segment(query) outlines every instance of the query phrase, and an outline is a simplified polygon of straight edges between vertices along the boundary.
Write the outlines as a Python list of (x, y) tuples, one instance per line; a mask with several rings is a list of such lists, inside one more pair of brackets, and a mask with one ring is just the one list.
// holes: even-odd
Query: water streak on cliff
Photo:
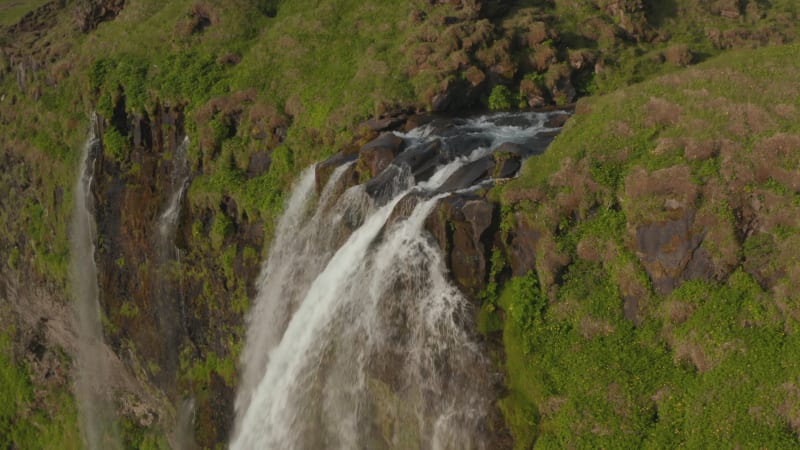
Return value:
[[(182, 287), (183, 279), (182, 274), (181, 252), (175, 243), (184, 198), (189, 185), (191, 172), (187, 158), (187, 153), (190, 142), (189, 137), (185, 136), (172, 155), (172, 164), (169, 201), (157, 219), (157, 231), (154, 242), (159, 270), (152, 272), (154, 303), (159, 311), (158, 318), (160, 334), (165, 350), (166, 369), (163, 374), (174, 374), (178, 371), (181, 337), (187, 334), (185, 303)], [(180, 402), (171, 436), (175, 448), (188, 449), (197, 447), (193, 437), (195, 402), (194, 398), (184, 398)], [(173, 378), (167, 384), (171, 385), (176, 382)]]
[[(166, 242), (171, 242), (174, 238), (178, 223), (182, 201), (189, 183), (190, 172), (186, 155), (187, 150), (190, 142), (187, 135), (177, 148), (176, 153), (173, 157), (174, 167), (172, 173), (172, 182), (170, 199), (166, 209), (160, 214), (158, 222), (159, 232), (162, 240)], [(171, 244), (170, 247), (175, 248)]]
[(74, 190), (74, 207), (70, 232), (71, 259), (70, 264), (71, 287), (78, 327), (78, 338), (76, 368), (76, 394), (81, 414), (81, 423), (86, 446), (91, 450), (121, 448), (112, 420), (113, 416), (110, 399), (110, 367), (107, 350), (103, 341), (102, 316), (98, 294), (97, 269), (94, 258), (95, 226), (92, 211), (93, 205), (91, 187), (96, 157), (101, 149), (97, 131), (98, 123), (94, 115), (89, 136), (84, 146), (80, 173)]

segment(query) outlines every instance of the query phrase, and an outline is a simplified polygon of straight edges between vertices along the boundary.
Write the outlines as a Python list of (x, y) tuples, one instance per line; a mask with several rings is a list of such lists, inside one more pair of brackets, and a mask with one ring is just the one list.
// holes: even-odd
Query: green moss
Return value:
[(492, 90), (488, 100), (489, 109), (495, 111), (508, 110), (518, 103), (509, 88), (503, 85), (496, 85)]
[(120, 133), (115, 127), (111, 126), (103, 133), (103, 146), (105, 151), (115, 160), (119, 162), (123, 162), (127, 160), (130, 150), (127, 138)]

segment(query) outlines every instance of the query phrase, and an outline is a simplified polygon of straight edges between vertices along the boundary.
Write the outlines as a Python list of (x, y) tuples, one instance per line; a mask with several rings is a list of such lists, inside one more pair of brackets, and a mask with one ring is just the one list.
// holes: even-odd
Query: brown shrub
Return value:
[(629, 137), (633, 136), (634, 132), (632, 127), (627, 123), (623, 121), (616, 120), (609, 123), (609, 128), (611, 132), (617, 136), (624, 137)]
[(584, 159), (576, 163), (570, 158), (566, 158), (562, 163), (560, 169), (550, 177), (549, 184), (559, 190), (555, 199), (560, 211), (561, 217), (571, 217), (577, 215), (583, 217), (587, 211), (597, 204), (597, 198), (602, 188), (592, 178), (588, 159)]
[(655, 147), (652, 152), (657, 155), (662, 155), (674, 152), (680, 150), (682, 150), (686, 147), (688, 139), (678, 138), (660, 138), (657, 142)]
[(783, 184), (796, 191), (800, 191), (800, 135), (783, 133), (778, 133), (759, 142), (755, 147), (753, 154), (756, 180), (763, 183), (771, 179)]
[(668, 197), (675, 199), (685, 207), (693, 206), (698, 194), (698, 188), (692, 181), (690, 168), (685, 165), (677, 165), (649, 173), (642, 167), (635, 167), (626, 178), (625, 185), (626, 196), (630, 199), (653, 196)]
[(760, 134), (775, 128), (776, 124), (775, 122), (766, 110), (759, 106), (751, 103), (741, 103), (733, 105), (725, 112), (730, 116), (730, 123), (729, 130), (735, 135), (743, 138), (753, 134)]
[(667, 63), (680, 67), (684, 67), (692, 63), (694, 57), (688, 46), (684, 44), (678, 44), (668, 48), (662, 53)]
[(547, 40), (552, 38), (549, 31), (547, 25), (543, 22), (539, 21), (531, 24), (528, 31), (527, 36), (527, 45), (530, 47), (534, 47), (539, 44)]
[(773, 110), (775, 114), (784, 119), (789, 120), (797, 120), (797, 109), (794, 105), (782, 103), (773, 106)]
[(237, 64), (241, 61), (241, 56), (237, 54), (233, 53), (227, 53), (217, 58), (217, 63), (221, 65), (228, 65), (233, 66)]
[(567, 266), (570, 262), (570, 258), (568, 254), (561, 251), (553, 236), (549, 235), (543, 235), (539, 242), (539, 247), (536, 267), (540, 281), (544, 289), (548, 290), (556, 284), (556, 277), (563, 267)]
[(477, 86), (484, 82), (486, 76), (482, 70), (477, 67), (473, 65), (468, 68), (465, 73), (465, 78), (469, 81), (472, 86)]
[(701, 374), (713, 368), (713, 364), (700, 344), (686, 340), (678, 343), (673, 350), (674, 350), (674, 360), (676, 363), (681, 362), (690, 362)]
[(544, 72), (553, 64), (557, 63), (557, 58), (556, 53), (552, 46), (539, 44), (534, 47), (533, 60), (534, 69), (540, 72)]
[(591, 67), (596, 63), (597, 59), (596, 55), (590, 51), (583, 49), (579, 50), (569, 50), (568, 60), (571, 67), (576, 70), (581, 70), (587, 67)]
[(202, 32), (207, 28), (218, 22), (218, 16), (215, 10), (207, 2), (196, 3), (191, 6), (186, 19), (179, 21), (176, 25), (176, 34), (186, 36), (193, 34)]
[(681, 111), (681, 106), (663, 99), (652, 97), (645, 107), (645, 118), (644, 122), (646, 127), (659, 126), (669, 126), (676, 125), (680, 119)]
[(782, 384), (781, 389), (784, 394), (783, 398), (784, 400), (778, 409), (779, 414), (784, 418), (789, 426), (796, 435), (800, 435), (800, 389), (796, 384), (789, 382)]
[(691, 139), (687, 141), (684, 151), (686, 158), (690, 160), (706, 160), (718, 155), (721, 147), (723, 144), (718, 140), (697, 140)]
[(555, 415), (562, 407), (567, 401), (566, 397), (554, 396), (547, 398), (543, 403), (539, 405), (539, 410), (542, 415), (546, 417)]
[(303, 114), (305, 111), (302, 101), (298, 95), (291, 95), (286, 101), (284, 108), (285, 112), (291, 117), (297, 117)]
[(579, 258), (592, 262), (602, 262), (603, 259), (600, 250), (599, 243), (596, 238), (590, 237), (584, 237), (577, 245), (576, 252)]

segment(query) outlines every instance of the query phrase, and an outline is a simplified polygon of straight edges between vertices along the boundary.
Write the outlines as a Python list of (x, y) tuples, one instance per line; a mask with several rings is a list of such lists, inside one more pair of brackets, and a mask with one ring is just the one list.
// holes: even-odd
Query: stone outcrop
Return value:
[(121, 12), (125, 5), (125, 0), (100, 0), (98, 1), (91, 1), (81, 2), (75, 11), (75, 19), (78, 26), (82, 32), (86, 33), (96, 28), (101, 23), (105, 21), (112, 20)]
[(490, 255), (494, 228), (496, 224), (495, 215), (496, 205), (485, 199), (474, 196), (453, 194), (441, 200), (426, 221), (426, 227), (431, 233), (444, 254), (454, 281), (461, 290), (474, 298), (486, 287), (488, 271), (488, 255)]
[(667, 295), (683, 281), (695, 279), (711, 279), (713, 274), (710, 257), (706, 250), (700, 247), (704, 236), (702, 229), (698, 230), (695, 223), (696, 212), (692, 210), (682, 211), (680, 217), (661, 222), (642, 225), (637, 228), (635, 232), (636, 237), (635, 244), (636, 253), (652, 281), (655, 291), (662, 295)]

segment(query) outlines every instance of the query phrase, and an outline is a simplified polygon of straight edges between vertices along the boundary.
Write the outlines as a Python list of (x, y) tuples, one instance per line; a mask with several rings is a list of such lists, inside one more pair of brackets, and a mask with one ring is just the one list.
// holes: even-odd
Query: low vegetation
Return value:
[[(781, 249), (796, 249), (800, 220), (800, 198), (794, 181), (800, 177), (795, 161), (799, 93), (794, 82), (800, 71), (796, 60), (800, 47), (792, 45), (729, 53), (692, 68), (607, 95), (579, 102), (576, 114), (545, 155), (527, 161), (522, 176), (497, 193), (508, 211), (518, 211), (542, 236), (537, 245), (537, 270), (504, 283), (498, 302), (510, 394), (500, 404), (515, 437), (516, 448), (542, 447), (697, 448), (725, 445), (764, 448), (784, 448), (798, 445), (796, 382), (800, 369), (793, 362), (799, 349), (797, 304), (798, 260)], [(690, 241), (701, 235), (685, 264), (672, 271), (669, 260), (681, 256), (682, 240)], [(654, 229), (671, 239), (666, 247), (650, 248), (661, 236)], [(674, 233), (666, 231), (674, 223), (685, 223), (687, 228)], [(692, 264), (702, 264), (705, 270), (691, 271)]]

